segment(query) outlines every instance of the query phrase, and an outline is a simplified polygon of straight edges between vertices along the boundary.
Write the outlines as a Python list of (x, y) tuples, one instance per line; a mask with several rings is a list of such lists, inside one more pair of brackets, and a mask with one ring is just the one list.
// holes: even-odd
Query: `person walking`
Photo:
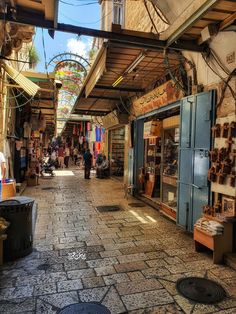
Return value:
[(92, 154), (90, 153), (90, 149), (87, 149), (87, 150), (84, 155), (83, 157), (84, 159), (84, 178), (86, 179), (90, 179), (90, 172), (92, 164)]
[(61, 145), (58, 150), (58, 163), (60, 168), (64, 168), (64, 154), (65, 156), (64, 152), (64, 149), (62, 145)]
[(65, 155), (64, 162), (67, 169), (69, 166), (70, 151), (70, 147), (69, 149), (68, 144), (65, 149)]
[(76, 165), (77, 163), (78, 158), (78, 154), (79, 152), (77, 147), (75, 147), (73, 151), (74, 164)]

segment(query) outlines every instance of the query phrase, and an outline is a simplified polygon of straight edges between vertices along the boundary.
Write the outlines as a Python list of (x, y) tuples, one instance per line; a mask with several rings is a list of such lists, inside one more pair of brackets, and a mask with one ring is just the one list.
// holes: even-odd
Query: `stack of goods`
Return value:
[(201, 218), (196, 222), (195, 227), (206, 232), (210, 233), (212, 235), (222, 235), (224, 230), (224, 226), (218, 222), (206, 219), (207, 218)]

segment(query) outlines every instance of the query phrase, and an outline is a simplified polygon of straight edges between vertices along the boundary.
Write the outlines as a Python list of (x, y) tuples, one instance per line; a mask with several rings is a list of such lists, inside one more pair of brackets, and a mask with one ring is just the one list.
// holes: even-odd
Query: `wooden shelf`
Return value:
[[(205, 246), (213, 251), (213, 263), (217, 264), (223, 262), (223, 254), (232, 252), (232, 248), (233, 244), (232, 242), (233, 232), (233, 224), (230, 222), (219, 221), (224, 227), (223, 234), (218, 235), (214, 235), (209, 232), (208, 232), (197, 227), (194, 227), (194, 234), (195, 248), (197, 252), (203, 251)], [(215, 220), (210, 218), (209, 218), (209, 220)], [(211, 217), (214, 218), (216, 217)]]
[(163, 183), (171, 185), (177, 187), (177, 177), (166, 175), (163, 174), (162, 177), (162, 181)]

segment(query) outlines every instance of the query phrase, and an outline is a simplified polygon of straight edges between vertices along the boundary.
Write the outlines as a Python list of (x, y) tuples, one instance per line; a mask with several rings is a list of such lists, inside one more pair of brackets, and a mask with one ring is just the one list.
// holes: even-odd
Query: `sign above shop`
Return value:
[(142, 115), (149, 112), (161, 107), (179, 100), (183, 97), (183, 92), (176, 86), (172, 80), (170, 80), (157, 88), (138, 99), (133, 102), (133, 110), (135, 115), (138, 116)]
[(128, 124), (128, 115), (126, 114), (121, 114), (116, 110), (114, 110), (114, 111), (110, 113), (103, 117), (102, 118), (103, 126), (105, 129), (109, 129), (114, 128)]
[(149, 138), (153, 138), (160, 137), (161, 135), (162, 123), (159, 121), (153, 121), (153, 120), (144, 123), (144, 131), (143, 138), (145, 139)]

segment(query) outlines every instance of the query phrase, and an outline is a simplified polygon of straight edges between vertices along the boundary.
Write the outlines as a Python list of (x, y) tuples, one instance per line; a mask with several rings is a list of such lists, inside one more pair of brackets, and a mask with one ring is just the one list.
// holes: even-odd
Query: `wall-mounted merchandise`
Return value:
[(213, 192), (234, 197), (236, 197), (236, 165), (235, 161), (236, 157), (236, 115), (232, 115), (227, 117), (222, 118), (218, 118), (215, 125), (213, 126), (212, 131), (214, 138), (214, 148), (210, 151), (211, 161), (211, 166), (208, 172), (208, 180), (211, 181), (212, 192)]

